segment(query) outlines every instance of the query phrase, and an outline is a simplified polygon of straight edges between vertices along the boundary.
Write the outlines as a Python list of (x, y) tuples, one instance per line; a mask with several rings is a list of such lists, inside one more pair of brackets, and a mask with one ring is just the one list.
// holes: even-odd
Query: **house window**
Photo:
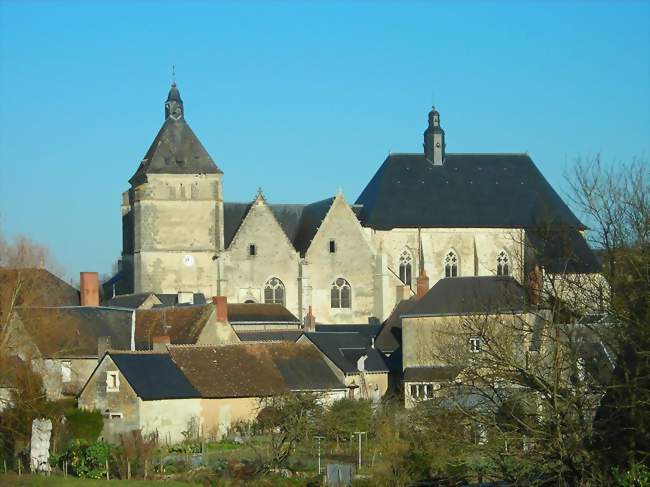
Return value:
[(119, 391), (119, 373), (116, 371), (111, 371), (107, 372), (107, 391), (110, 392), (115, 392)]
[(338, 278), (332, 283), (331, 292), (331, 308), (351, 308), (351, 287), (348, 281), (342, 278)]
[(497, 257), (497, 266), (496, 268), (498, 276), (509, 276), (510, 274), (509, 260), (508, 256), (506, 252), (502, 250)]
[(123, 413), (119, 412), (110, 412), (108, 415), (109, 419), (123, 419)]
[(454, 277), (458, 277), (458, 258), (456, 253), (451, 249), (445, 257), (444, 265), (445, 273), (446, 278)]
[(61, 380), (64, 384), (65, 383), (71, 382), (71, 362), (69, 361), (64, 361), (62, 362), (61, 363)]
[(433, 391), (438, 388), (433, 385), (435, 384), (412, 384), (410, 387), (410, 394), (413, 399), (420, 400), (431, 399), (433, 396)]
[(264, 290), (264, 302), (267, 304), (277, 304), (284, 305), (285, 288), (283, 282), (275, 277), (268, 280), (265, 285)]
[(329, 252), (332, 253), (336, 253), (336, 242), (334, 239), (330, 239), (332, 240), (329, 240)]
[(399, 277), (402, 282), (410, 287), (412, 284), (412, 258), (411, 254), (408, 250), (404, 250), (401, 254), (399, 260)]
[(478, 337), (471, 337), (469, 340), (469, 351), (472, 353), (477, 353), (481, 351), (481, 339)]
[(249, 244), (248, 249), (248, 255), (252, 257), (256, 256), (257, 253), (256, 246), (255, 244)]

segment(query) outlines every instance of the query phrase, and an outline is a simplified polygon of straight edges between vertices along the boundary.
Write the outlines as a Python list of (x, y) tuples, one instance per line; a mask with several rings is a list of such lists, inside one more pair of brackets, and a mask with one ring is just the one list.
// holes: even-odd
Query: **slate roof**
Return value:
[(250, 303), (228, 303), (228, 319), (231, 324), (244, 323), (263, 323), (267, 324), (290, 323), (300, 323), (299, 319), (283, 306), (278, 304)]
[(222, 173), (203, 146), (187, 123), (184, 116), (177, 119), (167, 117), (133, 177), (129, 181), (131, 185), (136, 186), (145, 182), (147, 174), (211, 174)]
[(381, 328), (381, 324), (320, 324), (316, 323), (315, 332), (351, 332), (358, 333), (367, 338), (367, 343), (372, 344), (372, 338), (376, 337)]
[(235, 330), (236, 334), (242, 342), (295, 342), (302, 336), (303, 332), (299, 330), (260, 331), (239, 331)]
[(64, 357), (97, 356), (98, 344), (98, 337), (111, 336), (111, 348), (126, 350), (130, 350), (131, 344), (132, 311), (126, 310), (98, 307), (62, 307), (58, 308), (18, 308), (18, 314), (22, 323), (43, 356), (48, 357)]
[(124, 354), (109, 352), (111, 358), (139, 397), (144, 400), (152, 400), (194, 398), (201, 397), (199, 392), (192, 385), (173, 361), (168, 354), (138, 353)]
[(368, 356), (365, 365), (365, 370), (369, 372), (388, 372), (388, 367), (385, 361), (385, 357), (376, 349), (370, 346), (368, 338), (358, 333), (350, 332), (306, 332), (304, 335), (328, 358), (342, 371), (347, 374), (352, 373), (358, 373), (357, 364), (357, 360), (364, 354)]
[(193, 304), (179, 304), (178, 299), (178, 293), (169, 294), (157, 293), (154, 295), (160, 300), (162, 304), (157, 306), (165, 306), (169, 307), (176, 306), (202, 305), (206, 304), (206, 300), (204, 294), (200, 293), (193, 293)]
[(552, 273), (597, 273), (602, 270), (602, 266), (595, 252), (592, 251), (585, 239), (579, 231), (574, 229), (555, 229), (553, 230), (543, 230), (527, 231), (526, 236), (529, 244), (527, 250), (533, 250), (533, 261), (543, 266), (546, 271)]
[(148, 350), (152, 347), (152, 340), (154, 336), (165, 335), (170, 336), (171, 344), (178, 345), (195, 344), (214, 309), (213, 305), (195, 305), (193, 306), (183, 306), (171, 308), (154, 308), (147, 310), (137, 310), (136, 315), (136, 328), (135, 332), (136, 348)]
[(306, 390), (341, 389), (345, 388), (312, 345), (289, 343), (276, 343), (254, 344), (249, 343), (214, 347), (170, 347), (169, 352), (171, 357), (188, 379), (201, 394), (205, 398), (248, 397), (262, 397), (286, 393), (292, 390)]
[(460, 372), (459, 367), (449, 366), (440, 366), (436, 367), (407, 367), (404, 371), (404, 382), (426, 382), (430, 381), (435, 382), (449, 381), (455, 379)]
[(402, 315), (409, 313), (417, 303), (415, 296), (407, 300), (403, 300), (398, 303), (384, 322), (375, 340), (375, 346), (384, 352), (388, 352), (396, 350), (401, 346), (402, 340)]
[(18, 284), (21, 288), (16, 302), (16, 306), (36, 306), (40, 307), (51, 306), (78, 306), (80, 302), (79, 291), (44, 268), (33, 268), (17, 269), (0, 267), (0, 297), (6, 293), (13, 293)]
[(478, 277), (461, 277), (440, 279), (413, 307), (410, 311), (402, 316), (422, 316), (461, 315), (477, 313), (522, 312), (527, 308), (527, 298), (525, 290), (513, 277), (493, 276), (480, 276)]
[[(335, 198), (334, 197), (308, 204), (267, 204), (277, 221), (284, 231), (287, 237), (297, 251), (304, 256), (317, 231), (330, 208)], [(250, 208), (253, 203), (224, 202), (224, 247), (229, 247)], [(358, 216), (362, 207), (353, 205), (351, 210)]]
[(575, 228), (585, 228), (547, 181), (527, 154), (447, 154), (443, 166), (435, 166), (426, 160), (423, 153), (413, 154), (390, 154), (357, 199), (356, 204), (364, 205), (361, 215), (362, 224), (375, 229), (449, 227), (531, 228), (544, 224), (566, 225)]

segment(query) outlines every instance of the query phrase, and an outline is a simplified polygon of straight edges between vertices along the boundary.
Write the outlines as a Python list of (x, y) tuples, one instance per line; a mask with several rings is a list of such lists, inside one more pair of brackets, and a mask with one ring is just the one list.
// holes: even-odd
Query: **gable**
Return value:
[(334, 239), (336, 243), (336, 252), (340, 259), (348, 259), (352, 266), (363, 255), (373, 255), (372, 249), (360, 223), (355, 214), (347, 203), (342, 195), (338, 195), (333, 201), (318, 228), (305, 253), (307, 257), (318, 255), (322, 256), (330, 254), (329, 249), (329, 240)]
[[(296, 252), (292, 244), (284, 230), (278, 222), (274, 214), (269, 206), (261, 196), (257, 196), (259, 197), (252, 203), (239, 227), (234, 235), (230, 244), (228, 247), (228, 251), (242, 250), (247, 251), (248, 244), (253, 243), (259, 246), (261, 241), (267, 245), (271, 245), (276, 252), (279, 245), (294, 253)], [(265, 250), (260, 246), (260, 251)]]

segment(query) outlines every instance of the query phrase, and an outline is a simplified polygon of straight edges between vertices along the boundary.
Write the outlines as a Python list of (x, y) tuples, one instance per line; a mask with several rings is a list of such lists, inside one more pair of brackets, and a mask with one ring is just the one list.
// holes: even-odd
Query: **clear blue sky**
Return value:
[(174, 63), (188, 121), (223, 172), (226, 201), (249, 201), (260, 185), (270, 202), (308, 202), (332, 196), (340, 187), (352, 202), (390, 151), (419, 152), (430, 104), (439, 107), (449, 152), (529, 152), (552, 184), (563, 190), (563, 169), (579, 155), (601, 154), (609, 162), (649, 157), (650, 144), (650, 2), (501, 2), (497, 3), (417, 2), (229, 2), (0, 2), (0, 226), (9, 236), (21, 233), (49, 246), (70, 276), (89, 269), (108, 273), (121, 248), (120, 196), (163, 121), (163, 107)]

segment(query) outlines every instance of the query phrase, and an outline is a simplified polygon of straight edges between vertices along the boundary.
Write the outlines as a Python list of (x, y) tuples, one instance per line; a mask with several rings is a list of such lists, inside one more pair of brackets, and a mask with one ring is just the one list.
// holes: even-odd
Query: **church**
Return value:
[(327, 199), (307, 204), (280, 204), (266, 200), (261, 191), (250, 202), (226, 202), (223, 197), (223, 173), (191, 129), (184, 115), (184, 103), (174, 82), (165, 101), (165, 120), (122, 196), (123, 247), (119, 274), (111, 280), (113, 293), (201, 293), (207, 296), (225, 296), (230, 303), (281, 303), (304, 323), (309, 312), (321, 324), (355, 324), (383, 322), (398, 303), (419, 291), (425, 292), (440, 279), (495, 275), (510, 276), (525, 284), (535, 272), (557, 273), (558, 251), (570, 255), (560, 272), (582, 274), (598, 272), (597, 263), (582, 234), (586, 228), (552, 188), (527, 153), (447, 153), (440, 113), (434, 108), (429, 112), (422, 150), (412, 153), (390, 153), (353, 203), (340, 193)]

